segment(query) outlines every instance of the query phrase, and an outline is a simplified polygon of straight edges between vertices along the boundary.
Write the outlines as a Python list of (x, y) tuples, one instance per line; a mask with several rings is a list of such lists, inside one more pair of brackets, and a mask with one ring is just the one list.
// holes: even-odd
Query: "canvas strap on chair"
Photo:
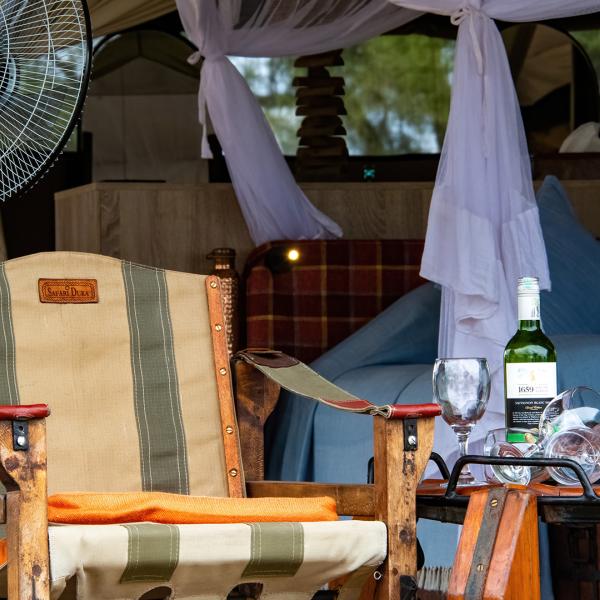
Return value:
[(440, 413), (437, 405), (389, 405), (377, 406), (366, 400), (358, 398), (335, 385), (322, 377), (303, 363), (279, 351), (256, 349), (248, 349), (237, 353), (232, 357), (232, 361), (243, 361), (259, 370), (268, 378), (290, 392), (313, 399), (323, 404), (349, 412), (366, 414), (383, 417), (387, 419), (402, 419), (421, 416), (435, 416)]

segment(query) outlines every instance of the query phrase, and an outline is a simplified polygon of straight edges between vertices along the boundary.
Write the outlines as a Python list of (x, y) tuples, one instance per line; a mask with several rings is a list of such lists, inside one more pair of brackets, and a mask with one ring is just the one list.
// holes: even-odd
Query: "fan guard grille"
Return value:
[(83, 0), (0, 0), (0, 200), (4, 200), (31, 185), (42, 176), (61, 150), (72, 131), (81, 110), (89, 76), (90, 47), (91, 39), (88, 12)]

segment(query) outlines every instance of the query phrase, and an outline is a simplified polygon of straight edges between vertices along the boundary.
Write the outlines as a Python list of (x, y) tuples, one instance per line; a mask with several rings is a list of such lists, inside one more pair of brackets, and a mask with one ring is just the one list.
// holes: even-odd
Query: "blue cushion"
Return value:
[(541, 303), (542, 321), (544, 329), (548, 335), (565, 334), (600, 333), (600, 243), (578, 221), (567, 194), (556, 177), (550, 175), (544, 181), (537, 194), (541, 225), (546, 246), (553, 291), (542, 293)]

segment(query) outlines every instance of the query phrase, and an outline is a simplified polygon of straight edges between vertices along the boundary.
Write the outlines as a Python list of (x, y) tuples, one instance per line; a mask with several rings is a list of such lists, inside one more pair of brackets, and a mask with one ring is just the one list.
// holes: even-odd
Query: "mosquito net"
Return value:
[(493, 19), (518, 22), (542, 20), (600, 11), (599, 0), (337, 0), (178, 0), (177, 5), (189, 36), (205, 58), (200, 89), (200, 120), (204, 123), (206, 107), (222, 145), (242, 209), (255, 242), (285, 238), (327, 237), (340, 234), (339, 228), (307, 201), (292, 179), (266, 121), (247, 86), (226, 55), (269, 56), (312, 54), (350, 45), (400, 25), (427, 11), (448, 16), (458, 29), (450, 115), (432, 202), (421, 275), (443, 286), (439, 351), (444, 356), (487, 356), (495, 381), (487, 416), (488, 428), (503, 423), (502, 350), (513, 329), (516, 318), (515, 288), (518, 276), (538, 276), (543, 290), (550, 287), (548, 266), (532, 184), (529, 156), (519, 107), (503, 42)]

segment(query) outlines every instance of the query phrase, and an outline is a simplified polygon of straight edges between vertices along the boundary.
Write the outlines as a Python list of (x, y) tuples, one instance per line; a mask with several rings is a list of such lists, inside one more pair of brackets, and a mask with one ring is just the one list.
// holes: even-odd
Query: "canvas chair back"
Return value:
[(47, 422), (49, 493), (82, 491), (99, 492), (158, 491), (211, 496), (242, 496), (243, 484), (218, 279), (204, 276), (172, 272), (92, 254), (58, 252), (38, 254), (0, 264), (0, 366), (0, 404), (47, 403), (53, 412)]

